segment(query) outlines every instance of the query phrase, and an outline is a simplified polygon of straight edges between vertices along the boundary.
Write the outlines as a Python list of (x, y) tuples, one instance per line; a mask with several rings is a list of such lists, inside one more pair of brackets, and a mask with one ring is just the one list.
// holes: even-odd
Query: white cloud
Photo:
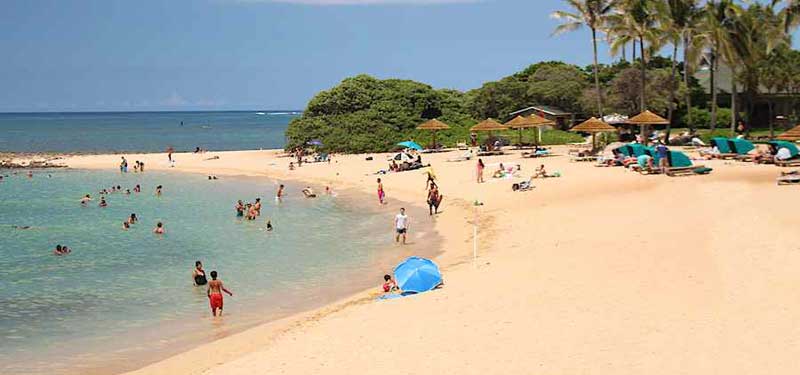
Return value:
[(332, 6), (335, 5), (401, 5), (405, 4), (412, 5), (425, 5), (446, 4), (469, 3), (475, 3), (483, 0), (236, 0), (236, 2), (245, 3), (286, 3), (310, 5)]
[(188, 102), (181, 96), (176, 92), (173, 92), (169, 97), (162, 101), (161, 105), (172, 106), (182, 106), (187, 104)]

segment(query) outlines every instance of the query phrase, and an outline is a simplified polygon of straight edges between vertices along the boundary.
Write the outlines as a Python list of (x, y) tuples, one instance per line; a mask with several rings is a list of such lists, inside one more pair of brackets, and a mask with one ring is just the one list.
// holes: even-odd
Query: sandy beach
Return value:
[[(645, 176), (618, 168), (596, 168), (590, 163), (570, 163), (566, 155), (524, 160), (518, 152), (487, 158), (487, 183), (475, 184), (475, 161), (447, 162), (459, 152), (424, 155), (432, 166), (445, 199), (438, 217), (412, 217), (411, 248), (427, 246), (413, 241), (414, 228), (433, 227), (442, 238), (439, 263), (444, 269), (445, 287), (432, 293), (376, 303), (374, 289), (319, 309), (232, 335), (148, 366), (130, 374), (262, 374), (439, 373), (443, 374), (526, 373), (661, 374), (738, 373), (786, 374), (800, 370), (794, 359), (800, 354), (795, 318), (799, 313), (800, 232), (797, 228), (800, 200), (795, 186), (776, 186), (774, 179), (781, 168), (725, 161), (704, 161), (715, 170), (711, 175), (687, 177)], [(363, 192), (365, 199), (375, 199), (375, 171), (386, 168), (386, 155), (360, 155), (334, 156), (332, 163), (307, 164), (291, 172), (279, 151), (239, 151), (198, 154), (175, 154), (176, 166), (170, 169), (164, 154), (126, 155), (129, 160), (142, 160), (148, 170), (167, 170), (218, 175), (258, 175), (309, 182), (314, 188), (355, 189)], [(425, 202), (425, 177), (419, 170), (382, 176), (389, 200), (385, 214), (390, 218), (404, 202)], [(63, 161), (72, 168), (116, 168), (120, 155), (71, 156)], [(527, 178), (540, 163), (563, 177), (534, 180), (535, 190), (512, 193), (511, 184)], [(498, 162), (521, 167), (521, 178), (497, 180), (488, 176)], [(478, 210), (478, 259), (472, 262), (474, 200), (485, 203)], [(565, 154), (566, 149), (556, 148), (556, 154)]]

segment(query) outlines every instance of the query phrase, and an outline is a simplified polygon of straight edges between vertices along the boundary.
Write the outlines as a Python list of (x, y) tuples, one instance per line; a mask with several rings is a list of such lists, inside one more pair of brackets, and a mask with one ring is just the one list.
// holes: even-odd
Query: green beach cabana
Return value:
[(792, 159), (797, 158), (800, 153), (797, 146), (793, 143), (786, 141), (778, 140), (774, 140), (767, 143), (773, 146), (778, 150), (781, 148), (787, 148), (790, 152)]
[(646, 154), (646, 147), (638, 143), (630, 143), (632, 144), (627, 144), (616, 149), (616, 151), (621, 153), (626, 156), (634, 157), (638, 157), (642, 155)]
[[(668, 156), (668, 165), (672, 168), (682, 168), (691, 167), (693, 164), (690, 158), (685, 153), (678, 151), (669, 151)], [(653, 156), (655, 165), (657, 165), (660, 159), (657, 155)]]
[(721, 157), (727, 156), (729, 157), (732, 155), (736, 154), (731, 148), (727, 138), (721, 137), (715, 137), (711, 139), (712, 145), (716, 147), (719, 152)]
[(745, 155), (751, 151), (755, 149), (755, 147), (753, 143), (749, 141), (744, 139), (734, 138), (730, 138), (728, 141), (728, 145), (731, 151), (739, 155)]

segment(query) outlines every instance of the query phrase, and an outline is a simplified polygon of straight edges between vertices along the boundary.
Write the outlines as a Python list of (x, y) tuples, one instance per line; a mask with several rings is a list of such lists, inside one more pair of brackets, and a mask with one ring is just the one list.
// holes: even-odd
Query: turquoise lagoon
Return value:
[[(302, 199), (297, 185), (287, 184), (288, 197), (280, 204), (274, 201), (276, 182), (265, 178), (225, 177), (214, 182), (195, 174), (148, 172), (144, 174), (72, 170), (37, 171), (32, 178), (9, 174), (0, 185), (0, 374), (112, 373), (131, 369), (256, 324), (328, 303), (347, 294), (381, 282), (380, 277), (395, 262), (407, 255), (391, 244), (391, 213), (367, 210), (351, 205), (345, 197), (323, 196), (317, 199)], [(225, 316), (221, 321), (211, 319), (204, 288), (192, 286), (190, 275), (195, 260), (202, 260), (207, 271), (216, 270), (235, 296), (226, 298)], [(258, 196), (264, 203), (262, 217), (252, 223), (235, 218), (233, 207), (237, 199), (252, 201)], [(132, 190), (136, 183), (143, 187), (141, 194), (110, 193), (107, 208), (97, 207), (98, 192), (115, 184)], [(128, 231), (122, 231), (123, 219), (135, 212), (141, 221)], [(74, 252), (61, 258), (51, 254), (56, 244), (68, 245)], [(166, 235), (153, 235), (152, 230), (158, 220), (165, 224)], [(80, 207), (79, 198), (88, 193), (96, 200), (87, 207)], [(270, 218), (275, 228), (271, 233), (265, 230), (265, 219)], [(156, 185), (164, 185), (163, 197), (154, 196)]]

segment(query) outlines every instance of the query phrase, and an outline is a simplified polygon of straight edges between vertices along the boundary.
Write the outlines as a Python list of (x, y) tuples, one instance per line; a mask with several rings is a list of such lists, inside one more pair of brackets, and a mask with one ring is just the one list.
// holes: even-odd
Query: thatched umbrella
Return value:
[(570, 129), (570, 131), (577, 132), (592, 133), (592, 148), (595, 149), (596, 147), (595, 141), (595, 137), (597, 133), (606, 132), (616, 132), (617, 129), (601, 120), (593, 117), (580, 124)]
[(428, 130), (432, 131), (433, 143), (433, 148), (436, 148), (436, 132), (439, 130), (445, 130), (450, 129), (450, 126), (442, 122), (437, 119), (431, 119), (419, 125), (416, 129), (423, 130)]
[(669, 121), (655, 114), (648, 110), (646, 110), (633, 117), (629, 118), (626, 122), (626, 124), (639, 125), (643, 140), (647, 144), (647, 139), (644, 134), (645, 126), (650, 125), (668, 125)]
[(527, 117), (518, 116), (504, 124), (511, 129), (519, 129), (519, 143), (522, 144), (522, 129), (527, 128), (539, 128), (543, 126), (553, 125), (556, 123), (543, 117), (533, 114)]
[(491, 136), (493, 131), (497, 131), (508, 130), (509, 128), (502, 124), (490, 118), (477, 124), (470, 128), (470, 132), (475, 132), (484, 131), (489, 133), (489, 136)]
[(777, 137), (777, 139), (788, 141), (795, 141), (800, 140), (800, 125), (797, 126), (789, 130)]

